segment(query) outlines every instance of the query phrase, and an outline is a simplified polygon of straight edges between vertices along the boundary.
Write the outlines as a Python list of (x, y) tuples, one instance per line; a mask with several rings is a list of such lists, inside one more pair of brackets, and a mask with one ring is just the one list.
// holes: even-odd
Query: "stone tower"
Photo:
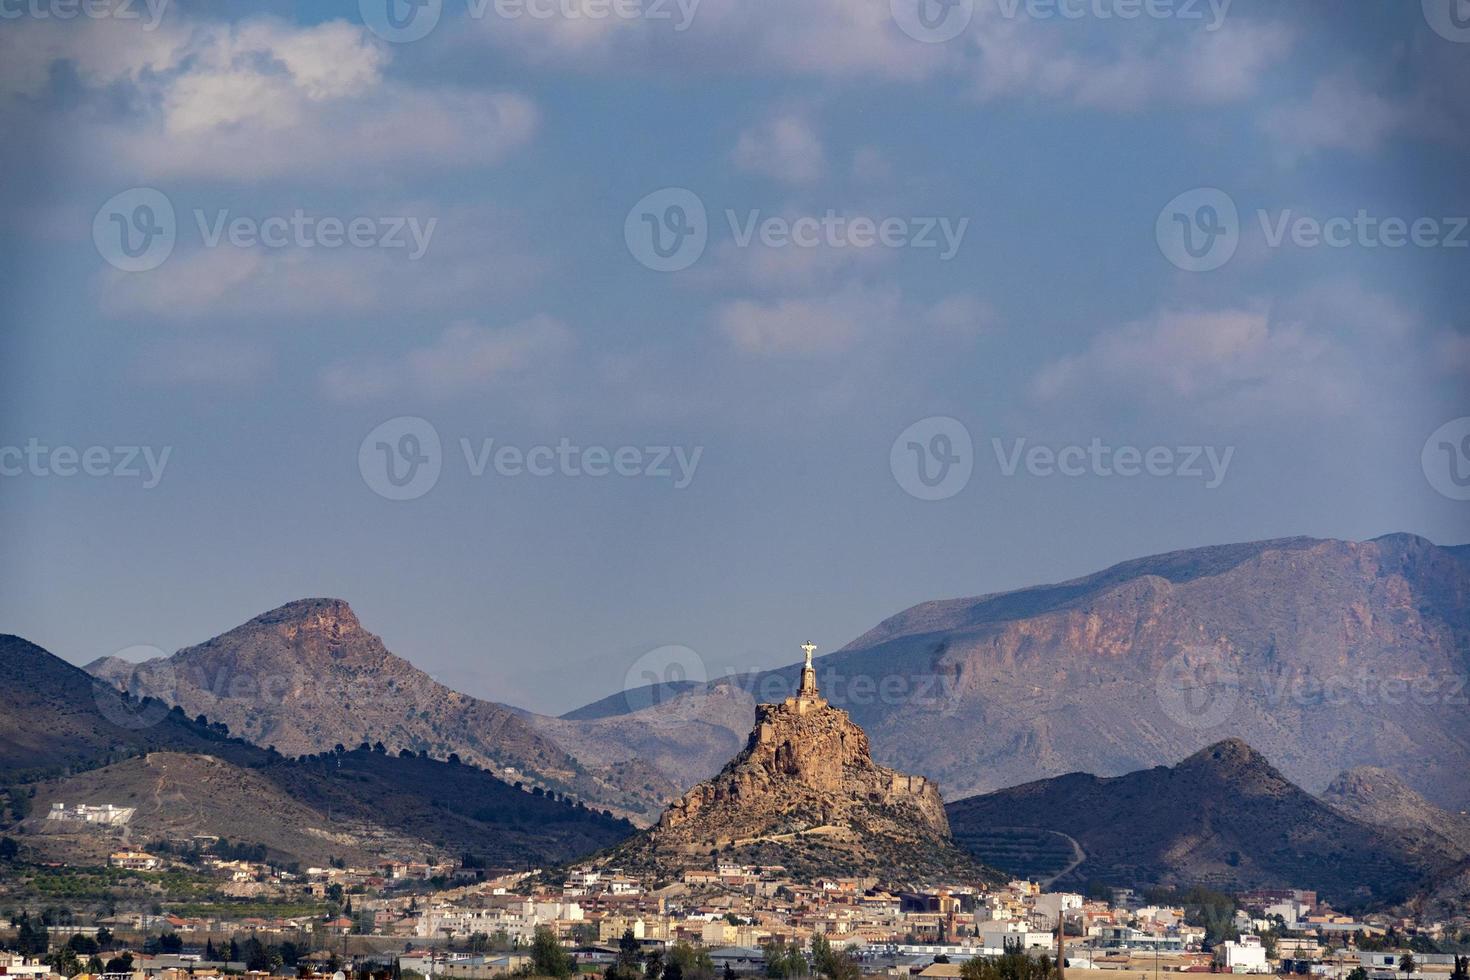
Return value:
[(793, 698), (788, 698), (786, 702), (789, 707), (793, 708), (799, 713), (803, 713), (814, 708), (826, 706), (827, 702), (821, 697), (817, 685), (815, 669), (812, 662), (812, 655), (817, 647), (809, 642), (802, 646), (806, 658), (797, 695)]

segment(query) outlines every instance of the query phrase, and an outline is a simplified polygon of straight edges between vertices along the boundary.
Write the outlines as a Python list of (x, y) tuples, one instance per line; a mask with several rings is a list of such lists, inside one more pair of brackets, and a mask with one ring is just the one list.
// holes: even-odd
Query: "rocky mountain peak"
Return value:
[(667, 873), (707, 863), (709, 855), (760, 864), (781, 864), (799, 875), (872, 873), (893, 881), (959, 875), (979, 878), (990, 874), (953, 846), (942, 800), (934, 783), (875, 764), (866, 734), (843, 710), (832, 706), (817, 692), (813, 673), (807, 669), (797, 696), (757, 707), (755, 723), (744, 749), (716, 776), (694, 787), (665, 811), (657, 825), (618, 849), (608, 860), (632, 870)]
[(304, 598), (286, 604), (256, 617), (239, 629), (246, 629), (264, 627), (276, 628), (289, 638), (318, 635), (329, 640), (338, 640), (364, 632), (356, 615), (345, 600), (333, 598)]

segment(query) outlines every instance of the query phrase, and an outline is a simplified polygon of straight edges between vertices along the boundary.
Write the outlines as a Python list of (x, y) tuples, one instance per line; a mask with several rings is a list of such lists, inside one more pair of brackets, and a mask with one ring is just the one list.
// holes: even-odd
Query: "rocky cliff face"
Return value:
[(656, 826), (616, 850), (606, 863), (637, 872), (672, 875), (685, 868), (709, 866), (713, 859), (783, 865), (800, 878), (821, 875), (872, 875), (889, 882), (928, 880), (983, 880), (995, 876), (953, 846), (941, 796), (932, 782), (877, 765), (872, 759), (867, 736), (844, 712), (814, 694), (760, 706), (746, 747), (715, 777), (695, 787), (667, 809)]

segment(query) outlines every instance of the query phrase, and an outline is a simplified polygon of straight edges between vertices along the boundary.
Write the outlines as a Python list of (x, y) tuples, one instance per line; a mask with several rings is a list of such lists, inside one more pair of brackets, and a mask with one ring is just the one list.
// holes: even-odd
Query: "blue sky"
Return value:
[[(394, 38), (380, 4), (178, 4), (58, 20), (64, 0), (29, 0), (0, 18), (0, 248), (5, 259), (0, 353), (0, 624), (78, 662), (142, 645), (173, 651), (302, 595), (343, 596), (393, 650), (473, 694), (558, 712), (617, 689), (640, 654), (670, 643), (696, 650), (710, 674), (795, 661), (807, 637), (830, 651), (910, 603), (1068, 578), (1128, 557), (1189, 546), (1296, 534), (1361, 538), (1402, 529), (1452, 544), (1470, 539), (1469, 506), (1445, 477), (1469, 411), (1467, 309), (1470, 44), (1446, 1), (1155, 6), (1164, 15), (1120, 19), (1130, 0), (1054, 6), (982, 0), (926, 10), (958, 31), (944, 42), (913, 36), (917, 0), (700, 1), (682, 31), (678, 5), (624, 0), (625, 17), (597, 15), (597, 0), (556, 0), (535, 17), (445, 0), (423, 39)], [(703, 210), (704, 249), (676, 272), (648, 268), (649, 249), (626, 237), (692, 197)], [(486, 465), (485, 439), (528, 457), (536, 447), (622, 448), (630, 476)], [(423, 432), (422, 418), (441, 442), (431, 488), (394, 500), (373, 468)], [(174, 246), (138, 272), (106, 237), (144, 218), (140, 187), (168, 202)], [(1163, 455), (1153, 476), (1067, 455), (1074, 476), (1014, 454), (1092, 445)], [(925, 490), (908, 461), (939, 475), (938, 417), (963, 427), (967, 476)], [(1238, 215), (1194, 272), (1169, 234), (1208, 228), (1220, 191)], [(325, 247), (317, 229), (252, 242), (296, 215), (363, 225), (361, 246)], [(1421, 244), (1384, 245), (1385, 219), (1418, 226)], [(95, 475), (74, 473), (60, 447), (93, 454)], [(1217, 481), (1184, 461), (1229, 458)], [(820, 229), (808, 245), (785, 242), (780, 229)], [(166, 461), (152, 486), (143, 449)], [(675, 450), (697, 461), (680, 486)], [(1334, 246), (1310, 234), (1336, 218)]]

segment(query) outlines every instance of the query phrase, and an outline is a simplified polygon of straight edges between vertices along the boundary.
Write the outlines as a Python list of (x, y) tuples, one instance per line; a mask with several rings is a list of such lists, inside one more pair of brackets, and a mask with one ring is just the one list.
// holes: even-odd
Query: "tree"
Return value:
[(108, 960), (104, 968), (104, 972), (109, 973), (125, 973), (129, 974), (133, 972), (133, 958), (131, 952), (124, 952), (120, 956), (114, 957)]
[[(668, 964), (676, 967), (677, 977), (683, 980), (713, 980), (714, 976), (713, 962), (707, 950), (702, 948), (696, 949), (687, 942), (681, 941), (670, 948), (667, 954)], [(665, 976), (668, 976), (668, 966), (665, 966)]]
[(779, 980), (785, 980), (808, 976), (809, 968), (806, 959), (799, 946), (793, 944), (789, 946), (783, 941), (776, 941), (764, 947), (767, 976)]
[(861, 971), (856, 962), (845, 952), (834, 950), (825, 935), (815, 934), (811, 941), (812, 964), (817, 973), (829, 980), (858, 980)]
[(24, 956), (44, 957), (49, 948), (49, 935), (44, 921), (34, 923), (29, 914), (25, 913), (20, 918), (17, 924), (16, 950)]
[(1048, 980), (1052, 973), (1052, 964), (1050, 958), (1044, 955), (1034, 960), (1018, 947), (1009, 945), (1000, 958), (988, 958), (976, 957), (965, 962), (961, 967), (961, 980)]
[(1369, 975), (1366, 969), (1359, 965), (1347, 974), (1346, 980), (1369, 980)]
[(644, 974), (644, 969), (640, 945), (631, 928), (626, 928), (618, 943), (619, 951), (616, 960), (609, 965), (605, 973), (606, 980), (641, 980)]
[(14, 861), (18, 855), (19, 851), (19, 844), (12, 838), (7, 836), (0, 839), (0, 861)]
[(1406, 953), (1400, 958), (1398, 969), (1404, 973), (1406, 978), (1410, 977), (1417, 967), (1412, 953)]
[(47, 957), (45, 961), (56, 972), (64, 977), (72, 977), (82, 972), (82, 966), (78, 959), (76, 952), (69, 946), (63, 946), (54, 953)]
[(547, 927), (541, 926), (536, 928), (531, 951), (531, 961), (532, 971), (535, 975), (560, 978), (570, 977), (575, 970), (575, 964), (571, 955), (562, 947), (554, 933)]
[(96, 939), (79, 933), (70, 937), (66, 945), (80, 957), (94, 955), (100, 952), (100, 946)]

